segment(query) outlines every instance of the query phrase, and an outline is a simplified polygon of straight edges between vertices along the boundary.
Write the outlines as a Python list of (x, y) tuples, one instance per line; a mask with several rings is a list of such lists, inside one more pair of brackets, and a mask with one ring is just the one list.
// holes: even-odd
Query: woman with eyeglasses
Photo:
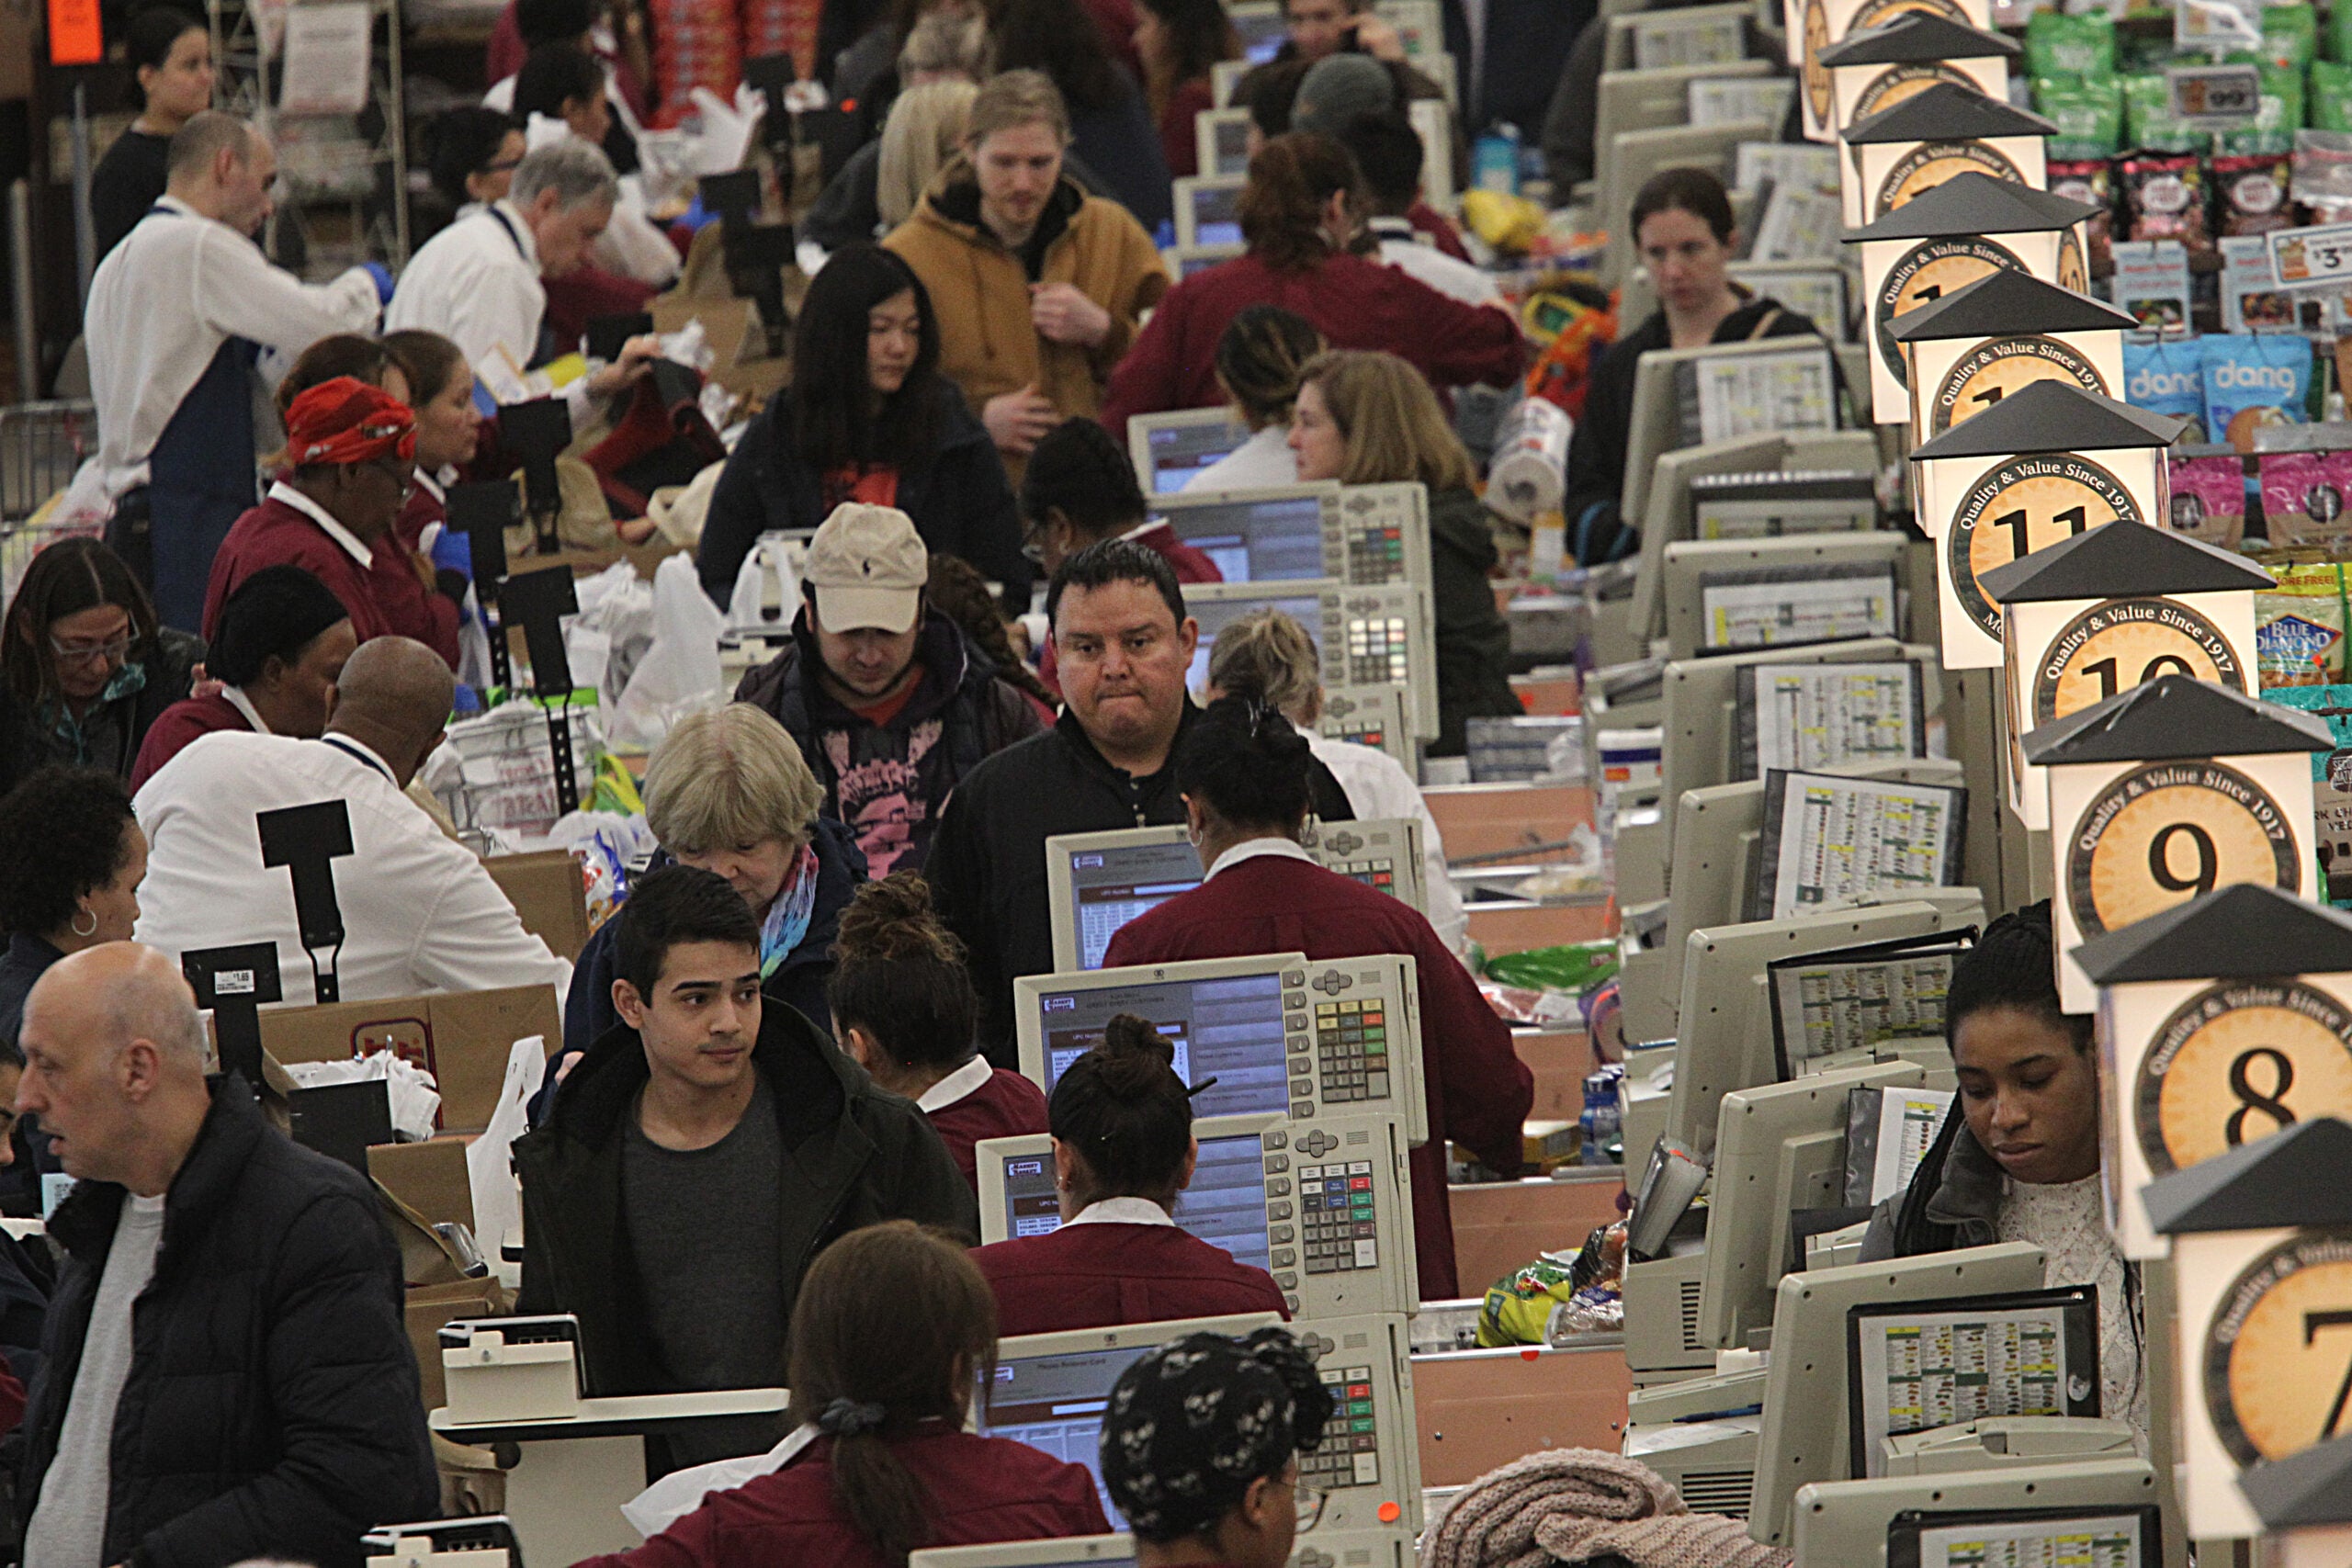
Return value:
[(1010, 1336), (1255, 1312), (1289, 1313), (1272, 1276), (1188, 1231), (1183, 1194), (1193, 1182), (1200, 1150), (1193, 1133), (1191, 1090), (1173, 1070), (1173, 1044), (1138, 1015), (1122, 1013), (1108, 1021), (1102, 1043), (1072, 1062), (1057, 1082), (1046, 1109), (1060, 1222), (1051, 1234), (1012, 1238), (979, 1247), (973, 1255), (996, 1294), (1001, 1328)]
[(0, 788), (8, 788), (47, 762), (97, 768), (127, 780), (150, 727), (167, 707), (188, 695), (204, 644), (192, 636), (159, 625), (148, 594), (116, 554), (97, 539), (76, 537), (59, 540), (34, 557), (0, 626)]
[(1115, 1383), (1099, 1433), (1099, 1461), (1104, 1489), (1134, 1534), (1136, 1568), (1216, 1564), (1221, 1568), (1284, 1568), (1298, 1532), (1312, 1529), (1322, 1514), (1323, 1494), (1300, 1481), (1299, 1457), (1318, 1448), (1335, 1404), (1313, 1361), (1285, 1330), (1266, 1327), (1239, 1339), (1204, 1332), (1187, 1336), (1145, 1354)]
[(754, 417), (737, 444), (711, 496), (696, 558), (702, 583), (716, 602), (727, 604), (742, 562), (762, 533), (816, 529), (845, 501), (889, 506), (909, 514), (929, 552), (961, 556), (1025, 607), (1033, 569), (1023, 556), (1012, 490), (990, 437), (953, 381), (939, 373), (940, 328), (926, 288), (905, 261), (876, 245), (859, 243), (836, 251), (810, 282), (795, 328), (794, 382)]

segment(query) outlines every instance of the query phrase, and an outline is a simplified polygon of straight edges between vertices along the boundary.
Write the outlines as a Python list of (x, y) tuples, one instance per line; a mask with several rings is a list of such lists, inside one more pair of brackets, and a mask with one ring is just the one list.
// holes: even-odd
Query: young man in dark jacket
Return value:
[[(794, 1009), (762, 1004), (758, 925), (741, 897), (718, 874), (677, 865), (647, 875), (619, 914), (613, 1000), (621, 1019), (561, 1082), (548, 1122), (516, 1141), (513, 1157), (522, 1183), (526, 1247), (519, 1312), (576, 1314), (586, 1387), (598, 1396), (782, 1385), (790, 1314), (802, 1274), (827, 1242), (867, 1224), (903, 1217), (978, 1239), (973, 1194), (920, 1111), (879, 1090)], [(673, 1467), (761, 1451), (780, 1438), (782, 1416), (706, 1422), (669, 1436), (666, 1459)]]
[(851, 503), (837, 508), (811, 541), (803, 574), (805, 603), (793, 626), (794, 644), (742, 681), (734, 696), (773, 715), (792, 736), (824, 791), (823, 813), (854, 831), (872, 878), (922, 868), (942, 808), (956, 786), (986, 757), (1043, 729), (1035, 710), (1015, 688), (995, 678), (994, 667), (948, 618), (925, 604), (929, 554), (910, 518), (894, 508)]
[(28, 1059), (17, 1103), (40, 1117), (76, 1186), (50, 1219), (49, 1233), (69, 1257), (45, 1329), (44, 1359), (24, 1425), (25, 1461), (17, 1495), (29, 1562), (60, 1564), (226, 1563), (261, 1557), (358, 1568), (361, 1533), (375, 1525), (432, 1517), (438, 1494), (413, 1357), (403, 1324), (401, 1258), (367, 1181), (345, 1166), (296, 1145), (266, 1125), (242, 1077), (206, 1082), (204, 1028), (175, 963), (145, 946), (111, 942), (61, 960), (33, 988), (20, 1035)]
[[(1044, 841), (1053, 835), (1182, 823), (1186, 818), (1172, 763), (1178, 743), (1199, 715), (1185, 689), (1198, 636), (1168, 559), (1142, 543), (1118, 538), (1091, 546), (1064, 561), (1055, 574), (1046, 601), (1067, 706), (1055, 728), (991, 757), (972, 773), (948, 802), (924, 869), (943, 919), (964, 943), (981, 1010), (980, 1043), (997, 1066), (1017, 1067), (1012, 987), (1014, 978), (1054, 969)], [(1343, 792), (1318, 762), (1313, 778), (1317, 814), (1327, 821), (1351, 818)]]

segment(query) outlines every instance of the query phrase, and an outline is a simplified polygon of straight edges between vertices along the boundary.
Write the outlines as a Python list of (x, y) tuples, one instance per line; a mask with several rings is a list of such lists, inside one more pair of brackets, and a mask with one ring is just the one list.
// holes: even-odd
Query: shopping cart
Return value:
[(0, 602), (12, 598), (29, 561), (41, 547), (60, 537), (97, 532), (88, 522), (56, 525), (42, 518), (43, 509), (69, 484), (84, 459), (96, 447), (97, 425), (93, 404), (89, 400), (67, 400), (0, 406)]

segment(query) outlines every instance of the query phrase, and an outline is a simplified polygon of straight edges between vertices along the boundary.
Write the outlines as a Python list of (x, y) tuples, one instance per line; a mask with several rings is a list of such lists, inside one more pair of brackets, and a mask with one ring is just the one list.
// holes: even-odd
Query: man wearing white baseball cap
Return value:
[(794, 623), (794, 644), (743, 679), (734, 696), (771, 713), (792, 734), (825, 791), (823, 813), (845, 823), (856, 836), (873, 877), (921, 867), (942, 807), (957, 784), (985, 757), (1043, 728), (1035, 709), (953, 622), (925, 603), (928, 553), (909, 515), (894, 508), (845, 502), (816, 531), (803, 570), (804, 606)]

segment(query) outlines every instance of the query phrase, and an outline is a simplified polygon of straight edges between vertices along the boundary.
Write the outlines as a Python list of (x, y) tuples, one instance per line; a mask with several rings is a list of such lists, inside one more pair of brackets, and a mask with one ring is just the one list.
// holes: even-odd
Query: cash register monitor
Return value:
[(1717, 1349), (1747, 1348), (1749, 1333), (1770, 1326), (1775, 1290), (1781, 1278), (1804, 1260), (1792, 1240), (1791, 1216), (1797, 1209), (1837, 1206), (1842, 1199), (1849, 1092), (1852, 1089), (1906, 1089), (1925, 1087), (1926, 1070), (1913, 1063), (1885, 1063), (1843, 1068), (1788, 1083), (1771, 1084), (1726, 1094), (1721, 1102), (1712, 1172), (1698, 1334), (1701, 1342)]
[[(2031, 1464), (2012, 1462), (1997, 1468), (1861, 1481), (1815, 1482), (1798, 1488), (1792, 1510), (1797, 1568), (1846, 1568), (1890, 1563), (1893, 1531), (1905, 1515), (1972, 1511), (2063, 1510), (2083, 1518), (2156, 1511), (2155, 1472), (2146, 1461), (2126, 1456)], [(2118, 1555), (2091, 1559), (2102, 1568), (2154, 1568), (2161, 1557)], [(2017, 1558), (1993, 1558), (1995, 1562), (2041, 1562), (2068, 1559), (2027, 1552)]]
[[(1734, 924), (1749, 918), (1749, 895), (1755, 881), (1755, 858), (1763, 826), (1765, 783), (1759, 778), (1689, 792), (1677, 805), (1677, 832), (1672, 846), (1668, 885), (1674, 891), (1668, 915), (1666, 950), (1682, 953), (1693, 931)], [(1829, 764), (1810, 771), (1837, 775), (1950, 787), (1964, 786), (1964, 767), (1955, 760), (1917, 759)]]
[[(1408, 1532), (1419, 1527), (1421, 1511), (1417, 1436), (1413, 1416), (1406, 1318), (1393, 1314), (1329, 1318), (1297, 1325), (1294, 1334), (1314, 1360), (1339, 1409), (1316, 1451), (1300, 1456), (1300, 1482), (1326, 1493), (1325, 1510), (1314, 1534), (1396, 1526)], [(1012, 1438), (1087, 1468), (1101, 1486), (1097, 1445), (1102, 1415), (1118, 1377), (1142, 1355), (1159, 1345), (1202, 1331), (1237, 1337), (1280, 1323), (1273, 1314), (1185, 1320), (1005, 1338), (1000, 1343), (995, 1368), (979, 1371), (975, 1426), (980, 1435)], [(1125, 1523), (1105, 1493), (1102, 1504), (1113, 1523)]]
[(1749, 1534), (1766, 1545), (1789, 1545), (1793, 1493), (1806, 1483), (1849, 1479), (1848, 1316), (1852, 1307), (2033, 1291), (2043, 1284), (2044, 1256), (2041, 1248), (2025, 1243), (2005, 1243), (1910, 1258), (1791, 1273), (1777, 1285)]
[(1200, 640), (1187, 681), (1195, 694), (1205, 688), (1209, 653), (1216, 632), (1256, 609), (1278, 607), (1298, 620), (1317, 644), (1325, 689), (1399, 684), (1410, 689), (1415, 733), (1424, 739), (1435, 738), (1438, 721), (1433, 618), (1428, 583), (1392, 582), (1378, 586), (1352, 586), (1329, 577), (1288, 582), (1193, 585), (1184, 594), (1187, 610), (1200, 628)]
[[(1627, 438), (1626, 464), (1621, 497), (1621, 515), (1633, 524), (1645, 518), (1654, 467), (1661, 457), (1684, 446), (1700, 444), (1706, 435), (1685, 400), (1685, 369), (1694, 374), (1702, 363), (1800, 353), (1810, 347), (1826, 355), (1828, 345), (1819, 337), (1795, 336), (1684, 349), (1650, 350), (1637, 363)], [(1755, 430), (1722, 430), (1718, 438), (1733, 440), (1743, 434), (1822, 434), (1836, 428), (1835, 398), (1817, 406), (1804, 405), (1773, 416), (1777, 423)], [(1629, 143), (1649, 136), (1690, 136), (1702, 132), (1655, 132), (1624, 139)]]
[(1132, 1012), (1150, 1021), (1172, 1043), (1176, 1075), (1199, 1089), (1193, 1100), (1196, 1116), (1283, 1112), (1302, 1122), (1320, 1115), (1389, 1114), (1404, 1120), (1410, 1142), (1426, 1142), (1428, 1123), (1418, 1019), (1417, 966), (1401, 954), (1317, 962), (1291, 953), (1016, 978), (1014, 1002), (1020, 1069), (1049, 1094), (1068, 1064), (1100, 1043), (1111, 1017)]
[[(1199, 1152), (1192, 1182), (1179, 1194), (1170, 1215), (1182, 1229), (1274, 1276), (1295, 1319), (1417, 1311), (1418, 1293), (1407, 1147), (1396, 1122), (1388, 1117), (1319, 1118), (1312, 1128), (1297, 1128), (1278, 1115), (1199, 1119), (1193, 1126)], [(1061, 1225), (1052, 1141), (1047, 1134), (985, 1140), (976, 1145), (983, 1244), (1051, 1234)]]
[[(1182, 825), (1051, 836), (1046, 842), (1048, 904), (1057, 972), (1099, 969), (1113, 935), (1128, 921), (1204, 880), (1198, 855)], [(1387, 818), (1308, 824), (1303, 846), (1323, 867), (1399, 898), (1427, 915), (1418, 819)]]
[(1425, 486), (1408, 482), (1343, 487), (1317, 483), (1166, 496), (1153, 502), (1152, 515), (1168, 523), (1180, 538), (1200, 549), (1216, 565), (1227, 586), (1330, 578), (1353, 587), (1430, 583), (1430, 549)]
[(1891, 637), (1866, 637), (1788, 649), (1764, 649), (1667, 662), (1661, 676), (1659, 722), (1663, 731), (1661, 765), (1665, 830), (1670, 846), (1676, 829), (1676, 808), (1689, 791), (1735, 781), (1737, 738), (1737, 701), (1741, 669), (1759, 663), (1811, 664), (1891, 661), (1913, 657), (1934, 658), (1933, 649), (1910, 649)]
[(1666, 635), (1665, 562), (1668, 546), (1696, 537), (1691, 483), (1701, 477), (1763, 472), (1820, 470), (1872, 472), (1879, 463), (1874, 435), (1869, 431), (1792, 435), (1772, 433), (1679, 448), (1664, 454), (1653, 466), (1641, 527), (1640, 558), (1629, 605), (1629, 627), (1642, 643)]
[(1690, 85), (1692, 81), (1767, 76), (1772, 68), (1768, 61), (1751, 60), (1643, 69), (1633, 68), (1631, 61), (1605, 71), (1600, 77), (1596, 95), (1595, 147), (1609, 147), (1617, 134), (1683, 127), (1690, 123)]
[(1202, 174), (1228, 176), (1247, 175), (1248, 141), (1252, 123), (1249, 109), (1212, 108), (1195, 112), (1194, 124), (1196, 166)]
[[(1711, 170), (1729, 182), (1736, 147), (1743, 141), (1771, 142), (1778, 135), (1778, 126), (1764, 119), (1744, 119), (1706, 127), (1678, 126), (1626, 132), (1594, 142), (1600, 154), (1600, 210), (1611, 233), (1603, 264), (1604, 278), (1612, 285), (1628, 272), (1636, 253), (1632, 235), (1624, 231), (1634, 195), (1652, 175), (1667, 168), (1696, 166)], [(1725, 69), (1718, 65), (1707, 73), (1722, 74)]]
[(1173, 181), (1175, 220), (1178, 243), (1182, 245), (1238, 245), (1244, 243), (1238, 208), (1245, 179), (1239, 175), (1198, 175)]
[(1974, 887), (1926, 890), (1910, 899), (1859, 908), (1703, 929), (1691, 932), (1681, 958), (1673, 1076), (1665, 1134), (1702, 1154), (1713, 1150), (1724, 1095), (1780, 1080), (1764, 976), (1770, 962), (1847, 946), (1959, 931), (1984, 924), (1982, 895)]
[(1780, 538), (1686, 541), (1667, 547), (1665, 592), (1669, 660), (1686, 660), (1755, 648), (1804, 646), (1862, 636), (1903, 636), (1905, 628), (1900, 604), (1905, 538), (1894, 531), (1869, 531), (1801, 535)]
[(1642, 55), (1679, 55), (1694, 68), (1723, 75), (1727, 66), (1739, 63), (1769, 64), (1768, 61), (1742, 61), (1755, 12), (1753, 7), (1736, 3), (1687, 7), (1668, 12), (1611, 15), (1606, 25), (1602, 56), (1604, 72), (1636, 70)]
[(2000, 1294), (1856, 1305), (1848, 1313), (1849, 1473), (1874, 1479), (1888, 1472), (1891, 1441), (1962, 1425), (1994, 1420), (2014, 1431), (2041, 1422), (2055, 1435), (2075, 1421), (2101, 1416), (2101, 1377), (2097, 1286), (2073, 1284)]
[(1190, 478), (1236, 450), (1250, 434), (1227, 408), (1182, 410), (1134, 416), (1128, 423), (1129, 452), (1146, 499), (1179, 491)]
[(1263, 0), (1240, 0), (1226, 8), (1243, 51), (1243, 59), (1255, 65), (1272, 60), (1286, 37), (1287, 23), (1281, 5)]
[(1161, 252), (1162, 259), (1171, 281), (1181, 282), (1201, 272), (1239, 256), (1247, 251), (1244, 243), (1231, 243), (1170, 245)]

